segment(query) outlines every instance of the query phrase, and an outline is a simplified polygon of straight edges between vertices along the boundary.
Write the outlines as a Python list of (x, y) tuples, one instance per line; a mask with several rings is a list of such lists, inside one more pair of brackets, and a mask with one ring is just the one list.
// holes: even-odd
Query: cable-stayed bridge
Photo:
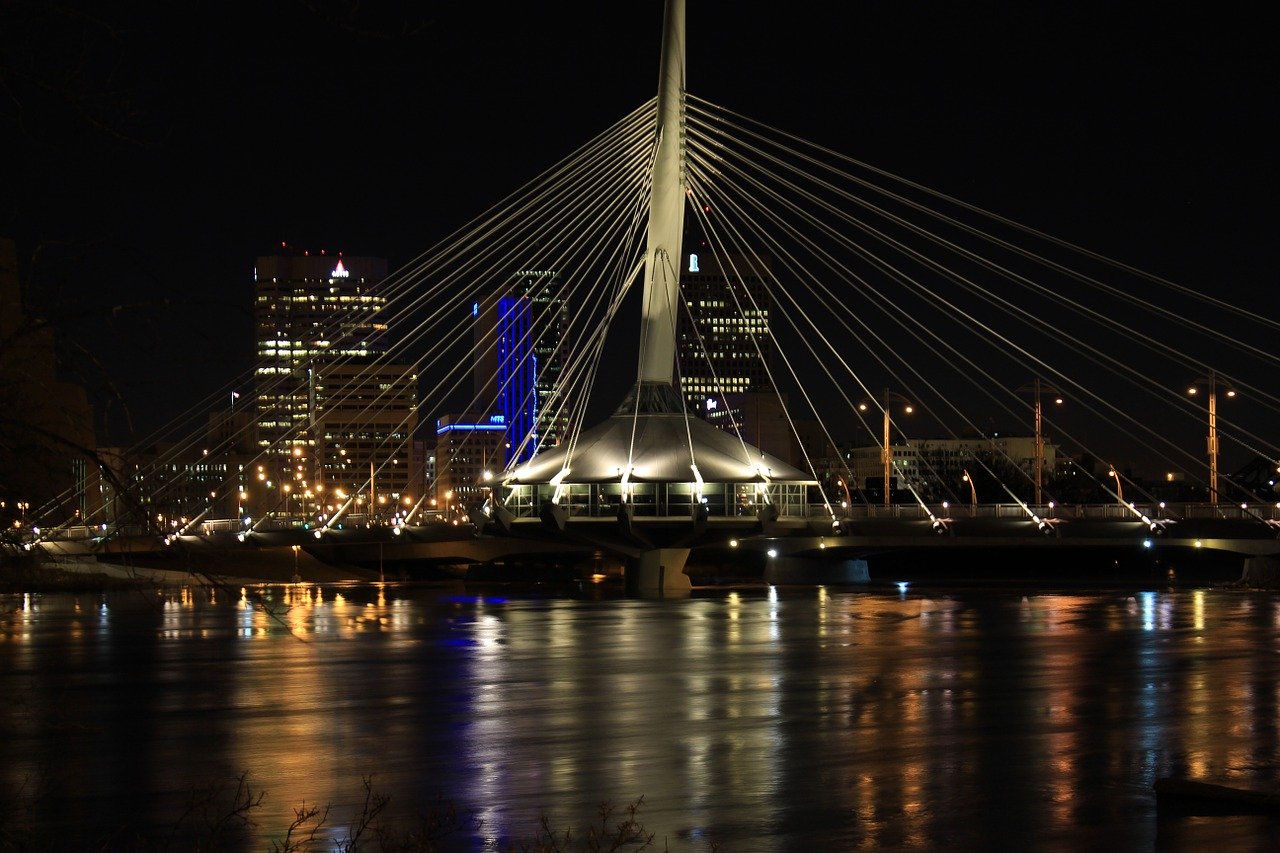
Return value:
[(818, 504), (803, 514), (784, 515), (765, 523), (753, 517), (658, 516), (622, 519), (609, 507), (568, 517), (564, 529), (531, 516), (514, 519), (502, 530), (482, 514), (464, 524), (438, 519), (400, 525), (377, 524), (358, 516), (320, 536), (300, 518), (273, 518), (246, 535), (242, 520), (209, 519), (182, 533), (162, 536), (140, 525), (109, 525), (106, 529), (72, 526), (45, 531), (37, 547), (54, 560), (93, 558), (138, 568), (236, 575), (252, 574), (239, 565), (253, 560), (287, 568), (293, 552), (304, 549), (311, 556), (333, 565), (361, 567), (370, 574), (389, 578), (463, 574), (476, 565), (499, 564), (511, 569), (501, 576), (518, 581), (530, 568), (566, 570), (579, 576), (606, 572), (622, 558), (656, 550), (654, 539), (693, 551), (696, 560), (742, 564), (742, 573), (776, 580), (846, 582), (869, 579), (865, 562), (889, 554), (911, 554), (928, 561), (943, 552), (990, 557), (995, 551), (1025, 561), (1025, 578), (1058, 579), (1044, 562), (1049, 556), (1093, 561), (1123, 559), (1128, 568), (1160, 555), (1164, 565), (1194, 566), (1199, 559), (1235, 555), (1241, 559), (1275, 555), (1280, 512), (1262, 510), (1263, 522), (1247, 510), (1200, 505), (1166, 506), (1156, 534), (1127, 507), (1104, 505), (1054, 507), (1043, 528), (1027, 518), (1019, 504), (965, 506), (941, 518), (910, 504), (841, 514), (835, 528)]
[[(485, 561), (606, 552), (626, 556), (639, 587), (677, 586), (690, 551), (733, 548), (784, 558), (864, 555), (892, 548), (1207, 548), (1257, 556), (1278, 553), (1274, 482), (1226, 477), (1218, 468), (1220, 451), (1262, 460), (1269, 473), (1280, 453), (1273, 425), (1276, 320), (1264, 312), (1130, 267), (696, 97), (686, 89), (683, 2), (666, 8), (658, 95), (381, 283), (377, 300), (317, 320), (305, 348), (339, 340), (353, 323), (385, 326), (390, 344), (374, 356), (351, 353), (324, 358), (353, 377), (322, 404), (379, 424), (370, 471), (332, 465), (312, 410), (261, 440), (266, 399), (319, 408), (316, 395), (283, 390), (298, 372), (239, 378), (145, 443), (168, 442), (169, 449), (135, 471), (107, 471), (113, 504), (73, 520), (35, 511), (15, 540), (30, 550), (146, 553), (167, 548), (303, 547), (328, 559), (368, 564), (391, 547), (408, 560)], [(385, 473), (407, 455), (414, 424), (451, 412), (481, 413), (494, 426), (437, 446), (437, 483), (450, 470), (451, 489), (400, 493), (386, 505)], [(1135, 446), (1164, 469), (1200, 486), (1203, 503), (1174, 503), (1127, 474), (1117, 446)], [(378, 371), (406, 364), (423, 380), (410, 415)], [(244, 416), (215, 439), (191, 427), (229, 396)], [(1000, 441), (994, 422), (1035, 425), (1029, 462)], [(852, 432), (874, 449), (873, 476), (844, 449)], [(1046, 431), (1087, 465), (1052, 466)], [(497, 328), (480, 336), (466, 320), (497, 301)], [(553, 304), (556, 322), (539, 322), (530, 312), (538, 304)], [(555, 386), (537, 382), (548, 374), (548, 352), (556, 359)], [(940, 434), (929, 452), (920, 430)], [(496, 367), (476, 382), (477, 363)], [(1203, 450), (1185, 440), (1200, 430)]]

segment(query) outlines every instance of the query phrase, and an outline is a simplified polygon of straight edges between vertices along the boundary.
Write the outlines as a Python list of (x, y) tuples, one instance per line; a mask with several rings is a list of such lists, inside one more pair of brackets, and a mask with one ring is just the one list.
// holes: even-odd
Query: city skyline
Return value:
[[(1273, 816), (1256, 814), (1274, 787), (1280, 569), (1280, 324), (1270, 292), (1270, 47), (1262, 28), (1191, 9), (799, 3), (761, 13), (679, 0), (651, 4), (391, 5), (325, 0), (257, 7), (0, 3), (0, 119), (20, 131), (11, 236), (0, 234), (0, 526), (7, 754), (3, 847), (572, 847), (719, 849), (1198, 847), (1211, 838), (1261, 846), (1276, 833)], [(657, 95), (637, 81), (652, 62), (657, 6), (662, 6)]]
[[(37, 297), (53, 289), (86, 311), (66, 324), (98, 357), (144, 423), (157, 425), (248, 364), (234, 327), (247, 325), (243, 268), (277, 239), (328, 250), (386, 255), (396, 267), (651, 93), (659, 14), (656, 3), (648, 21), (588, 10), (476, 29), (462, 10), (418, 28), (269, 9), (248, 38), (252, 46), (274, 45), (232, 72), (213, 57), (176, 57), (182, 36), (212, 45), (223, 23), (192, 31), (161, 17), (151, 35), (125, 25), (120, 54), (144, 98), (120, 120), (149, 116), (168, 129), (156, 141), (139, 125), (95, 129), (82, 118), (34, 101), (19, 139), (48, 192), (22, 179), (14, 230), (26, 243), (87, 240), (101, 250), (74, 261), (49, 250), (30, 288)], [(1261, 154), (1265, 69), (1250, 33), (1164, 11), (1159, 19), (1135, 11), (1022, 10), (1018, 13), (860, 9), (856, 28), (820, 27), (824, 7), (797, 8), (783, 20), (720, 20), (696, 3), (689, 14), (700, 48), (690, 61), (690, 91), (1193, 287), (1260, 297), (1267, 275), (1260, 207), (1272, 177)], [(413, 47), (440, 38), (445, 48), (433, 62), (461, 61), (443, 81), (409, 60)], [(136, 340), (144, 330), (177, 354), (162, 364), (148, 362)], [(495, 48), (474, 59), (443, 37), (463, 33)], [(436, 135), (415, 154), (428, 113), (441, 126), (466, 130)], [(270, 114), (276, 136), (230, 134)], [(51, 131), (68, 125), (77, 131), (39, 154), (32, 149)], [(74, 185), (93, 188), (80, 205), (54, 209)], [(331, 67), (315, 43), (360, 59)], [(152, 60), (131, 53), (154, 39), (166, 48)], [(173, 77), (159, 84), (157, 62), (175, 59)], [(173, 346), (177, 339), (201, 342), (189, 354)], [(538, 100), (529, 92), (553, 88), (561, 94)], [(438, 161), (463, 165), (442, 175)], [(761, 62), (764, 44), (781, 51)], [(143, 306), (112, 314), (115, 304)]]

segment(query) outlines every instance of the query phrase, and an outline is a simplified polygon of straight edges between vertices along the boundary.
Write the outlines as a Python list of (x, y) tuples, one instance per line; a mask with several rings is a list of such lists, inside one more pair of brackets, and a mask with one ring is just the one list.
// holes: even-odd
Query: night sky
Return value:
[[(9, 167), (0, 200), (0, 233), (19, 238), (32, 305), (59, 319), (99, 395), (109, 379), (132, 411), (140, 432), (179, 412), (250, 366), (252, 259), (284, 241), (297, 246), (387, 257), (394, 269), (651, 97), (656, 85), (661, 3), (396, 4), (337, 2), (42, 4), (0, 0), (0, 128)], [(1276, 56), (1261, 25), (1238, 8), (1155, 4), (923, 3), (782, 3), (767, 15), (744, 14), (745, 5), (690, 0), (688, 84), (697, 95), (1163, 276), (1274, 313), (1273, 278)], [(124, 439), (120, 406), (109, 408), (109, 434)]]

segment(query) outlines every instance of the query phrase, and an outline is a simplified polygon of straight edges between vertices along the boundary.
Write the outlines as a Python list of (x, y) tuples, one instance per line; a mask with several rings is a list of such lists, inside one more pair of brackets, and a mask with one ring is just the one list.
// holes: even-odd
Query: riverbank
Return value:
[(187, 585), (210, 586), (241, 586), (250, 584), (302, 582), (315, 583), (334, 583), (377, 580), (376, 576), (356, 568), (331, 566), (316, 560), (303, 551), (291, 559), (261, 559), (251, 553), (223, 559), (216, 556), (203, 555), (199, 566), (177, 559), (143, 562), (108, 562), (92, 557), (41, 559), (31, 555), (4, 555), (0, 560), (0, 593), (59, 592), (86, 592), (141, 588), (158, 588)]

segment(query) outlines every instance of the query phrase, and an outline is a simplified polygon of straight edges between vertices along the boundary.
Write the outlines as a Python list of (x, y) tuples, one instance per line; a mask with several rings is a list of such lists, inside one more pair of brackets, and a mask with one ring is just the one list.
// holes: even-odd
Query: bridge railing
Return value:
[[(1030, 512), (1043, 519), (1082, 520), (1138, 520), (1143, 516), (1154, 519), (1212, 519), (1254, 521), (1280, 521), (1280, 504), (1168, 504), (1164, 506), (1136, 503), (1131, 507), (1114, 503), (1025, 506), (1013, 503), (952, 505), (948, 506), (909, 504), (884, 506), (860, 504), (835, 510), (838, 517), (853, 520), (879, 518), (910, 520), (928, 520), (931, 516), (958, 520), (970, 518), (995, 519), (1030, 519)], [(823, 504), (812, 504), (809, 515), (821, 517), (827, 513)]]
[(22, 536), (29, 541), (70, 542), (93, 540), (100, 538), (104, 539), (123, 536), (134, 537), (155, 534), (154, 529), (148, 529), (142, 525), (132, 524), (121, 525), (105, 523), (97, 526), (77, 525), (53, 528), (36, 528)]
[(83, 525), (69, 526), (42, 530), (40, 536), (44, 539), (59, 541), (78, 541), (91, 539), (104, 534), (106, 527), (90, 527)]
[[(967, 519), (1030, 520), (1029, 511), (1043, 519), (1078, 520), (1139, 521), (1142, 515), (1157, 520), (1224, 520), (1264, 522), (1280, 529), (1280, 504), (1212, 504), (1208, 503), (1122, 506), (1116, 503), (1027, 506), (1011, 503), (989, 504), (927, 505), (901, 503), (888, 506), (859, 504), (834, 510), (838, 519), (854, 521), (869, 519), (897, 519), (907, 521), (930, 521), (930, 513), (937, 518), (959, 522)], [(25, 541), (69, 542), (159, 535), (155, 529), (134, 524), (105, 524), (96, 526), (74, 525), (21, 533)], [(255, 520), (247, 526), (242, 518), (203, 520), (190, 530), (189, 534), (205, 536), (243, 532), (251, 527), (258, 532), (285, 532), (319, 528), (324, 523), (312, 518), (279, 516)], [(567, 505), (571, 515), (606, 516), (616, 514), (616, 506), (601, 501), (588, 504), (572, 502)], [(799, 503), (783, 506), (783, 515), (795, 516), (807, 512), (807, 517), (820, 519), (829, 515), (827, 505)], [(387, 519), (370, 517), (366, 514), (350, 514), (342, 517), (334, 527), (353, 529), (388, 523)], [(463, 517), (458, 514), (431, 509), (415, 519), (412, 526), (451, 523)], [(638, 506), (637, 516), (656, 515), (659, 509), (670, 511), (667, 507), (650, 504)], [(753, 515), (757, 506), (737, 506), (735, 515)], [(526, 506), (516, 515), (532, 515), (533, 506)]]

